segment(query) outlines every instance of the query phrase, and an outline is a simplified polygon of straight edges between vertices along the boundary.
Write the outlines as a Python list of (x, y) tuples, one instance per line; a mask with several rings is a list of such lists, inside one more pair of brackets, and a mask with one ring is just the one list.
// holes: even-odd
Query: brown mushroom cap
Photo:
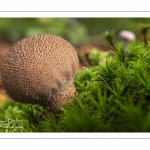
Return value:
[(13, 100), (24, 103), (40, 104), (46, 108), (50, 111), (54, 112), (54, 113), (59, 111), (59, 107), (64, 105), (69, 99), (73, 98), (76, 90), (73, 81), (76, 72), (79, 66), (79, 62), (78, 57), (74, 49), (71, 44), (62, 38), (54, 35), (46, 34), (38, 34), (40, 35), (31, 36), (24, 39), (18, 42), (11, 48), (6, 57), (3, 64), (1, 69), (2, 75), (2, 82), (3, 86), (7, 93)]

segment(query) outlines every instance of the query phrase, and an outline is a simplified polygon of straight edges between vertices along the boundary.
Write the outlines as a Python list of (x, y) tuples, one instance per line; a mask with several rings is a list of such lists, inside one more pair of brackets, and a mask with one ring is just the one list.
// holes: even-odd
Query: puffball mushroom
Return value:
[(10, 98), (17, 102), (35, 104), (39, 104), (51, 112), (56, 113), (60, 112), (60, 107), (65, 105), (67, 101), (73, 98), (76, 91), (74, 84), (74, 80), (75, 74), (79, 66), (79, 62), (77, 54), (75, 50), (71, 44), (64, 39), (60, 37), (54, 35), (48, 34), (39, 34), (32, 36), (28, 37), (17, 42), (10, 50), (5, 58), (1, 69), (2, 77), (2, 81), (3, 87)]

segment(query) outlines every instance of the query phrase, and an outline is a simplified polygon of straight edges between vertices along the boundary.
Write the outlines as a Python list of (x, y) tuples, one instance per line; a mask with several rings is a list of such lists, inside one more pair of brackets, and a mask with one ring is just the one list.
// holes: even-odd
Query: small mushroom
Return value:
[(48, 34), (40, 34), (31, 36), (21, 40), (14, 44), (6, 56), (1, 69), (2, 77), (2, 81), (3, 87), (11, 99), (18, 102), (35, 104), (39, 104), (51, 112), (56, 113), (60, 113), (60, 107), (65, 105), (67, 101), (73, 98), (76, 91), (74, 84), (74, 78), (75, 74), (79, 67), (79, 62), (77, 54), (75, 50), (69, 42), (60, 37), (54, 35)]
[(119, 37), (123, 42), (124, 44), (125, 49), (126, 47), (127, 49), (129, 42), (134, 41), (136, 40), (136, 36), (133, 32), (126, 30), (122, 30), (121, 32), (120, 30)]

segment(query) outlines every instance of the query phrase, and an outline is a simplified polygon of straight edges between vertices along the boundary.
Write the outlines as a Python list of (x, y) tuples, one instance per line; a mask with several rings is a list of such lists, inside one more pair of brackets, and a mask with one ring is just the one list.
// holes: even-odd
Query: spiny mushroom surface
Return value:
[(48, 34), (40, 34), (28, 37), (17, 42), (10, 50), (5, 58), (1, 69), (2, 77), (2, 83), (5, 90), (10, 97), (15, 101), (24, 103), (39, 104), (41, 105), (51, 112), (56, 113), (60, 112), (60, 107), (65, 105), (68, 100), (74, 97), (76, 91), (73, 80), (76, 72), (79, 66), (79, 62), (77, 54), (75, 50), (69, 42), (60, 37), (54, 35)]

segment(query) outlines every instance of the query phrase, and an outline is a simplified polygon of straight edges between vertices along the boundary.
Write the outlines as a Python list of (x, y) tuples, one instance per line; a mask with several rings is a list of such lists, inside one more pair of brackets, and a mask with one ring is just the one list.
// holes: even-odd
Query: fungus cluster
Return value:
[(79, 66), (79, 62), (77, 54), (75, 50), (69, 42), (60, 37), (54, 35), (48, 34), (39, 34), (32, 36), (28, 37), (17, 42), (10, 50), (5, 58), (1, 69), (2, 77), (2, 81), (3, 87), (10, 98), (18, 102), (35, 104), (39, 104), (51, 112), (56, 113), (60, 112), (60, 107), (65, 105), (68, 100), (74, 97), (76, 91), (73, 80), (76, 72)]

